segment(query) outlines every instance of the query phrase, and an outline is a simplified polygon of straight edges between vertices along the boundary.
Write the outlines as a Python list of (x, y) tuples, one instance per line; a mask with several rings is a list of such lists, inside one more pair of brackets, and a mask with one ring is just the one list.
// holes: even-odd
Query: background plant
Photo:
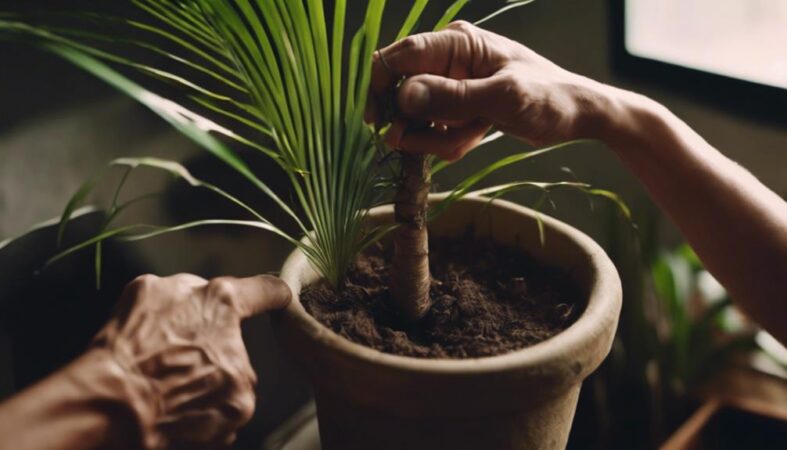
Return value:
[[(363, 122), (374, 51), (379, 47), (386, 0), (356, 1), (336, 0), (331, 10), (320, 0), (130, 0), (139, 14), (118, 17), (104, 10), (90, 13), (37, 14), (10, 12), (0, 14), (0, 36), (33, 43), (87, 70), (143, 104), (237, 172), (284, 211), (299, 232), (290, 233), (222, 188), (196, 178), (180, 163), (153, 158), (122, 159), (111, 162), (107, 167), (125, 170), (101, 234), (52, 258), (51, 263), (83, 248), (96, 245), (96, 269), (101, 267), (101, 242), (111, 237), (132, 242), (190, 228), (219, 224), (257, 228), (277, 234), (302, 250), (316, 269), (333, 286), (340, 287), (357, 253), (392, 230), (394, 226), (364, 227), (369, 208), (391, 202), (393, 192), (400, 183), (400, 159), (381, 144), (385, 128), (377, 129)], [(210, 190), (245, 211), (250, 220), (203, 219), (174, 226), (114, 225), (124, 212), (147, 197), (124, 200), (121, 189), (137, 168), (165, 171), (197, 188)], [(455, 201), (473, 192), (477, 185), (498, 170), (568, 145), (515, 154), (483, 168), (457, 185), (443, 202), (431, 209), (427, 218), (433, 218)], [(394, 40), (416, 32), (443, 28), (461, 13), (470, 0), (457, 0), (440, 13), (434, 27), (421, 24), (430, 0), (407, 1), (408, 11)], [(274, 161), (290, 180), (290, 197), (284, 197), (265, 184), (265, 175), (252, 171), (236, 149), (244, 146)], [(492, 199), (520, 189), (538, 189), (546, 194), (566, 186), (619, 201), (615, 195), (577, 182), (547, 183), (521, 181), (483, 190)], [(107, 171), (88, 180), (67, 205), (62, 217), (61, 234), (74, 210), (83, 204)], [(531, 1), (508, 1), (476, 23), (482, 23)], [(348, 23), (348, 7), (365, 6), (364, 19), (358, 24)], [(446, 163), (435, 162), (431, 175), (449, 167)], [(492, 133), (482, 144), (498, 139), (501, 133)], [(174, 89), (178, 102), (163, 96)], [(387, 6), (403, 7), (402, 1)]]
[[(736, 357), (756, 350), (754, 330), (743, 321), (726, 292), (708, 273), (690, 247), (685, 244), (669, 250), (659, 247), (654, 218), (641, 218), (636, 249), (628, 239), (614, 238), (611, 251), (618, 264), (624, 283), (624, 305), (619, 328), (609, 357), (597, 372), (586, 381), (574, 426), (571, 448), (645, 449), (658, 447), (685, 420), (696, 406), (696, 392)], [(620, 230), (612, 228), (610, 236), (621, 236)]]

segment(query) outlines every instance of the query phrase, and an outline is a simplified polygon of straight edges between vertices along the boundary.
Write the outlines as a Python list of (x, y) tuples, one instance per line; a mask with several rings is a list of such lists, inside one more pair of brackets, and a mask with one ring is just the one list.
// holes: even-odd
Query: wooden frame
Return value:
[(709, 105), (758, 120), (784, 125), (787, 114), (787, 90), (752, 82), (636, 56), (628, 52), (625, 43), (625, 0), (610, 0), (612, 53), (613, 67), (617, 73), (633, 80), (656, 84), (688, 97), (693, 98)]

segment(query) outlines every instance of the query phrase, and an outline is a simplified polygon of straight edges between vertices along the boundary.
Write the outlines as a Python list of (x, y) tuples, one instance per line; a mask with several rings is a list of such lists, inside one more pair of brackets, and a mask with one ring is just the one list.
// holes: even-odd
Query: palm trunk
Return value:
[(403, 316), (409, 320), (415, 321), (423, 317), (432, 305), (429, 296), (431, 280), (429, 268), (429, 255), (427, 221), (428, 197), (431, 182), (429, 165), (425, 155), (402, 154), (402, 181), (395, 196), (395, 217), (400, 226), (396, 231), (394, 237), (394, 251), (389, 284), (389, 289), (393, 299)]

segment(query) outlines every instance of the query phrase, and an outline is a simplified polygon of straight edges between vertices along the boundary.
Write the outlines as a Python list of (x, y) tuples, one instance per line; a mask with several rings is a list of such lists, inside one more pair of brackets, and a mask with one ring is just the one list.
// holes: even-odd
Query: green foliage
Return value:
[[(254, 227), (277, 234), (300, 248), (323, 277), (337, 287), (359, 251), (392, 230), (391, 226), (367, 229), (364, 224), (368, 209), (388, 201), (396, 182), (380, 131), (363, 121), (370, 82), (373, 52), (382, 46), (380, 39), (386, 0), (365, 0), (365, 14), (358, 28), (349, 31), (347, 0), (335, 0), (333, 11), (326, 11), (322, 0), (129, 0), (144, 18), (112, 16), (104, 13), (30, 15), (0, 14), (0, 36), (34, 43), (89, 72), (145, 105), (183, 134), (228, 165), (279, 206), (297, 225), (300, 235), (289, 235), (255, 210), (223, 190), (193, 177), (185, 168), (174, 162), (155, 159), (123, 159), (112, 162), (109, 167), (122, 166), (127, 172), (118, 189), (101, 234), (52, 258), (52, 262), (86, 247), (96, 244), (96, 268), (100, 273), (102, 240), (112, 237), (137, 240), (194, 227), (221, 224)], [(248, 212), (250, 221), (203, 220), (173, 227), (154, 227), (149, 225), (111, 226), (124, 210), (141, 199), (119, 203), (120, 191), (130, 172), (139, 167), (165, 171), (197, 188), (210, 190)], [(298, 213), (263, 181), (265, 174), (254, 174), (229, 143), (248, 148), (275, 161), (288, 178)], [(564, 145), (511, 156), (482, 169), (457, 186), (431, 214), (432, 218), (497, 170), (568, 145)], [(397, 35), (397, 40), (415, 32), (426, 11), (430, 0), (413, 0)], [(104, 175), (103, 171), (84, 185), (74, 196), (63, 213), (60, 236), (73, 212), (83, 204)], [(458, 0), (444, 11), (433, 29), (440, 29), (455, 19), (470, 1)], [(518, 181), (485, 193), (497, 197), (515, 189), (535, 186), (545, 190), (557, 186)], [(479, 22), (484, 22), (533, 0), (510, 0)], [(616, 195), (578, 183), (568, 183), (572, 187), (619, 202)], [(178, 89), (184, 101), (176, 102), (155, 92), (164, 85)], [(494, 132), (484, 144), (502, 136)], [(448, 167), (438, 162), (435, 172)]]
[(698, 381), (710, 370), (722, 364), (733, 350), (753, 347), (753, 337), (749, 332), (732, 329), (726, 325), (724, 318), (733, 305), (726, 293), (721, 298), (708, 298), (702, 289), (700, 279), (709, 276), (693, 250), (686, 244), (671, 252), (662, 252), (651, 265), (651, 277), (660, 312), (656, 327), (661, 329), (660, 347), (657, 356), (665, 381), (674, 384), (673, 388), (682, 389)]

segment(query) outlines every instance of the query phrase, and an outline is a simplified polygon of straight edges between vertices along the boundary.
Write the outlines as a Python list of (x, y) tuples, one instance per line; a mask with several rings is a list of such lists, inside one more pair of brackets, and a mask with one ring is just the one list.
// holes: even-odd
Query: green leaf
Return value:
[(236, 134), (208, 119), (198, 115), (170, 100), (165, 99), (143, 88), (97, 60), (77, 50), (64, 46), (52, 44), (46, 46), (49, 50), (102, 79), (141, 103), (171, 124), (175, 128), (190, 139), (216, 156), (249, 180), (276, 203), (303, 227), (302, 223), (293, 210), (272, 191), (268, 186), (255, 176), (243, 161), (223, 144), (210, 134), (216, 133), (229, 138), (239, 138)]
[(491, 14), (479, 20), (474, 23), (476, 25), (481, 25), (490, 20), (511, 10), (531, 3), (536, 0), (509, 0), (505, 3), (509, 4)]
[(691, 323), (687, 308), (690, 296), (693, 289), (693, 276), (690, 268), (686, 261), (672, 254), (665, 252), (655, 260), (651, 268), (651, 274), (657, 296), (660, 298), (670, 326), (670, 332), (669, 345), (674, 349), (675, 355), (676, 373), (683, 378), (689, 369), (689, 356), (691, 341)]
[(461, 11), (471, 0), (456, 0), (445, 12), (443, 16), (439, 20), (434, 28), (435, 31), (440, 31), (453, 21), (456, 17)]
[[(348, 31), (347, 0), (335, 0), (332, 11), (326, 11), (323, 0), (131, 0), (142, 16), (117, 17), (92, 13), (48, 18), (47, 12), (29, 16), (0, 15), (0, 34), (38, 44), (93, 74), (150, 108), (184, 135), (226, 163), (284, 210), (307, 238), (296, 242), (324, 278), (338, 287), (358, 253), (390, 231), (390, 227), (368, 229), (364, 227), (369, 208), (389, 196), (395, 185), (391, 164), (381, 156), (385, 151), (380, 134), (363, 120), (371, 79), (373, 53), (381, 46), (380, 37), (387, 1), (377, 0), (349, 4), (364, 7), (362, 20)], [(237, 143), (256, 150), (252, 157), (271, 157), (290, 182), (287, 202), (278, 196), (245, 163), (225, 142)], [(178, 164), (149, 158), (117, 160), (111, 165), (142, 166), (167, 171), (197, 187), (209, 189), (247, 211), (272, 231), (279, 230), (263, 217), (217, 187), (196, 179)], [(432, 210), (433, 215), (468, 193), (495, 171), (562, 146), (506, 158), (481, 170), (458, 185), (445, 201)], [(411, 0), (402, 23), (392, 24), (399, 40), (415, 30), (424, 14), (429, 0)], [(147, 75), (139, 81), (157, 86), (162, 81), (179, 90), (189, 103), (179, 104), (128, 78), (124, 73)], [(84, 184), (65, 208), (60, 232), (97, 183), (100, 175)], [(446, 27), (464, 8), (470, 0), (453, 1), (437, 22), (436, 30)], [(169, 228), (103, 230), (102, 235), (158, 236)], [(114, 198), (106, 226), (140, 198), (121, 204)], [(530, 1), (511, 1), (481, 23)], [(588, 188), (588, 193), (618, 200), (614, 194)], [(482, 146), (503, 136), (495, 132), (482, 141)], [(442, 171), (448, 163), (436, 162), (433, 173)], [(101, 249), (98, 245), (95, 262), (100, 269)], [(217, 122), (200, 114), (209, 113)]]
[(105, 170), (103, 170), (83, 184), (68, 202), (60, 218), (57, 235), (57, 244), (59, 247), (62, 243), (66, 229), (67, 222), (73, 217), (75, 211), (82, 206), (83, 206), (87, 197), (94, 189), (98, 182), (102, 179), (105, 174)]
[(606, 190), (594, 188), (586, 191), (589, 194), (603, 197), (613, 202), (617, 206), (619, 210), (630, 223), (633, 219), (630, 209), (628, 206), (619, 195), (613, 192)]
[[(16, 241), (35, 232), (52, 226), (57, 225), (61, 222), (61, 217), (59, 216), (34, 225), (29, 228), (20, 234), (0, 241), (0, 250), (1, 250)], [(72, 211), (71, 217), (75, 219), (79, 217), (99, 211), (95, 206), (86, 206)]]
[[(496, 141), (505, 136), (503, 132), (498, 131), (490, 134), (480, 141), (471, 151), (474, 151), (483, 146)], [(453, 164), (447, 161), (441, 160), (432, 165), (431, 172), (432, 176), (441, 171)]]
[(396, 37), (394, 41), (398, 41), (412, 33), (424, 10), (428, 4), (430, 0), (415, 0), (406, 19)]
[(697, 272), (704, 269), (704, 266), (698, 256), (694, 251), (689, 245), (684, 243), (676, 250), (676, 254), (685, 260), (691, 267), (694, 272)]
[(681, 300), (671, 266), (666, 255), (660, 255), (654, 262), (651, 268), (651, 274), (655, 290), (657, 294), (667, 306), (668, 310), (672, 312), (672, 315), (682, 314), (683, 309)]
[(116, 238), (121, 241), (132, 242), (144, 240), (174, 232), (181, 231), (206, 226), (226, 225), (235, 226), (250, 227), (275, 232), (270, 225), (262, 222), (252, 221), (226, 220), (201, 220), (170, 227), (166, 227), (143, 224), (130, 225), (102, 232), (96, 236), (61, 252), (49, 259), (45, 265), (49, 266), (81, 250), (111, 238)]
[(505, 167), (537, 157), (584, 141), (579, 140), (559, 144), (538, 150), (520, 153), (506, 157), (483, 168), (465, 179), (454, 188), (446, 198), (431, 209), (429, 216), (432, 219), (444, 211), (449, 206), (469, 193), (473, 187), (490, 175)]
[[(547, 182), (519, 181), (491, 187), (472, 192), (472, 194), (490, 197), (490, 202), (496, 199), (515, 191), (531, 188), (543, 191), (543, 195), (534, 209), (539, 213), (542, 202), (549, 198), (549, 193), (553, 190), (561, 188), (567, 188), (574, 189), (592, 196), (600, 196), (610, 200), (616, 205), (629, 221), (631, 221), (631, 215), (628, 207), (619, 196), (609, 191), (593, 188), (587, 184), (579, 182)], [(545, 243), (543, 224), (538, 215), (538, 222), (542, 245)]]

